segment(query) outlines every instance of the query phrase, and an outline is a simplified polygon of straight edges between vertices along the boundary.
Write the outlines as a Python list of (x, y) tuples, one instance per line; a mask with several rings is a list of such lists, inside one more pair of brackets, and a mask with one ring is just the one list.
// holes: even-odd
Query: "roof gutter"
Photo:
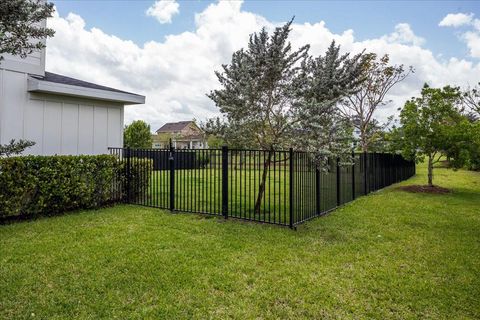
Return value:
[(71, 96), (109, 101), (123, 103), (124, 105), (143, 104), (145, 103), (145, 96), (133, 94), (104, 90), (89, 88), (78, 86), (63, 84), (36, 79), (32, 77), (28, 77), (28, 92), (38, 92)]

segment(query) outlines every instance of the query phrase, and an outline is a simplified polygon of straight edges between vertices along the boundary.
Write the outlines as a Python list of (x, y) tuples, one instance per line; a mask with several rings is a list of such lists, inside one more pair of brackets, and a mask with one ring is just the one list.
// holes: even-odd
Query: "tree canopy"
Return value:
[(152, 139), (150, 130), (150, 126), (145, 122), (141, 120), (137, 120), (126, 126), (124, 130), (124, 146), (132, 148), (152, 148)]
[(480, 81), (477, 85), (472, 88), (468, 87), (465, 91), (463, 95), (463, 102), (466, 107), (468, 115), (469, 115), (471, 119), (478, 121), (480, 121)]
[(387, 54), (378, 59), (376, 54), (368, 54), (362, 72), (365, 80), (361, 84), (358, 91), (343, 100), (341, 111), (344, 116), (351, 121), (359, 136), (360, 146), (363, 152), (369, 152), (372, 146), (379, 143), (377, 140), (382, 136), (383, 132), (390, 124), (392, 117), (385, 124), (380, 124), (374, 115), (378, 108), (382, 108), (392, 101), (385, 100), (388, 92), (398, 83), (404, 80), (413, 70), (412, 66), (406, 70), (403, 65), (390, 65), (390, 59)]
[(299, 98), (298, 78), (302, 70), (300, 63), (307, 58), (308, 46), (304, 46), (297, 50), (293, 50), (288, 38), (292, 21), (276, 29), (270, 37), (265, 28), (259, 32), (251, 35), (246, 49), (242, 49), (234, 53), (230, 64), (223, 66), (223, 72), (215, 72), (222, 88), (211, 92), (208, 96), (214, 101), (224, 116), (227, 124), (223, 129), (228, 141), (238, 145), (243, 145), (247, 144), (252, 147), (257, 147), (268, 150), (290, 146), (292, 124), (295, 120), (293, 110)]
[(19, 55), (20, 57), (24, 58), (29, 54), (36, 50), (40, 50), (46, 46), (42, 40), (54, 36), (54, 30), (49, 28), (39, 26), (40, 22), (52, 16), (54, 9), (53, 3), (47, 2), (40, 0), (7, 0), (5, 1), (0, 1), (0, 60), (3, 60), (3, 54)]
[(325, 54), (317, 57), (309, 57), (303, 64), (301, 80), (299, 85), (302, 89), (300, 102), (295, 109), (298, 121), (294, 128), (296, 135), (295, 146), (300, 149), (313, 152), (318, 160), (324, 161), (331, 156), (344, 158), (351, 155), (352, 130), (351, 125), (341, 117), (338, 106), (341, 99), (357, 91), (360, 85), (364, 80), (362, 76), (365, 60), (363, 53), (350, 57), (350, 53), (340, 54), (340, 46), (336, 46), (333, 40)]
[[(335, 106), (341, 98), (355, 91), (361, 81), (361, 72), (363, 60), (362, 53), (350, 59), (349, 54), (341, 55), (339, 46), (332, 42), (326, 53), (317, 57), (309, 57), (309, 44), (294, 50), (288, 40), (292, 20), (283, 26), (276, 28), (270, 36), (265, 29), (250, 36), (247, 48), (233, 53), (231, 63), (223, 66), (223, 71), (215, 72), (222, 88), (213, 91), (208, 94), (222, 113), (222, 119), (212, 119), (203, 126), (209, 134), (217, 132), (226, 142), (236, 146), (274, 150), (295, 147), (321, 155), (316, 159), (324, 159), (329, 156), (351, 155), (351, 148), (347, 140), (351, 138), (351, 130), (338, 116)], [(258, 212), (265, 186), (266, 175), (272, 160), (270, 151), (264, 159), (262, 177), (254, 210)]]
[(433, 165), (441, 160), (442, 156), (447, 156), (452, 166), (457, 167), (462, 166), (466, 159), (465, 152), (471, 142), (471, 135), (473, 128), (467, 118), (460, 113), (461, 92), (458, 87), (431, 88), (426, 83), (419, 97), (413, 98), (407, 101), (400, 114), (401, 127), (396, 129), (398, 139), (404, 156), (421, 162), (425, 156), (428, 160), (428, 184), (433, 186)]
[(340, 54), (340, 47), (332, 42), (325, 54), (312, 58), (308, 53), (309, 46), (305, 45), (294, 51), (288, 39), (292, 20), (281, 27), (276, 28), (270, 36), (265, 29), (251, 35), (246, 49), (241, 49), (233, 54), (231, 63), (223, 66), (223, 71), (215, 73), (222, 87), (207, 94), (215, 103), (222, 114), (222, 119), (210, 119), (203, 127), (209, 133), (218, 132), (225, 142), (236, 146), (255, 147), (270, 150), (294, 147), (330, 155), (337, 155), (342, 152), (350, 154), (351, 129), (338, 115), (337, 104), (341, 98), (353, 93), (362, 81), (361, 73), (365, 61), (363, 53), (352, 57), (347, 54)]

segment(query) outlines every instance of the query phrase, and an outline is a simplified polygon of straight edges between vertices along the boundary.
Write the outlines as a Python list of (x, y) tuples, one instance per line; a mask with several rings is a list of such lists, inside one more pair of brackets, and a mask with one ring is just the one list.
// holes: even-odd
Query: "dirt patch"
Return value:
[(440, 194), (447, 194), (452, 192), (449, 189), (437, 186), (419, 185), (410, 185), (406, 186), (402, 186), (397, 188), (400, 190), (415, 193), (421, 193)]

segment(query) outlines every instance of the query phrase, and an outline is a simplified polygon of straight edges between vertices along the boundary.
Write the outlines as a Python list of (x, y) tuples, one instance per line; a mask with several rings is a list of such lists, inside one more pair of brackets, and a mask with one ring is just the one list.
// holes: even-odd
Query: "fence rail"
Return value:
[[(308, 220), (322, 215), (360, 196), (406, 179), (415, 174), (415, 164), (398, 155), (373, 153), (352, 154), (353, 165), (342, 165), (338, 159), (329, 159), (325, 169), (317, 166), (309, 153), (291, 150), (285, 151), (277, 151), (234, 149), (173, 149), (169, 149), (144, 149), (110, 148), (110, 152), (125, 162), (126, 178), (124, 184), (127, 203), (185, 212), (200, 213), (262, 222), (293, 227)], [(141, 185), (130, 181), (143, 181), (145, 185)]]

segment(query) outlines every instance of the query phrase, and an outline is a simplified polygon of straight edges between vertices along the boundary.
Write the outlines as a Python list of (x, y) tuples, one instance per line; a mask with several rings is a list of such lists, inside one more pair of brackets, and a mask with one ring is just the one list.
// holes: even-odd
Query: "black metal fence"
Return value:
[[(233, 149), (223, 148), (221, 149), (144, 149), (110, 148), (111, 153), (125, 162), (126, 178), (124, 185), (127, 203), (135, 204), (184, 212), (201, 213), (281, 225), (292, 227), (303, 222), (326, 213), (360, 196), (408, 178), (415, 174), (415, 162), (405, 160), (399, 155), (371, 153), (353, 154), (353, 164), (343, 164), (337, 159), (329, 159), (325, 169), (317, 166), (309, 153), (296, 151), (276, 151)], [(145, 185), (141, 185), (129, 181), (143, 181)]]

